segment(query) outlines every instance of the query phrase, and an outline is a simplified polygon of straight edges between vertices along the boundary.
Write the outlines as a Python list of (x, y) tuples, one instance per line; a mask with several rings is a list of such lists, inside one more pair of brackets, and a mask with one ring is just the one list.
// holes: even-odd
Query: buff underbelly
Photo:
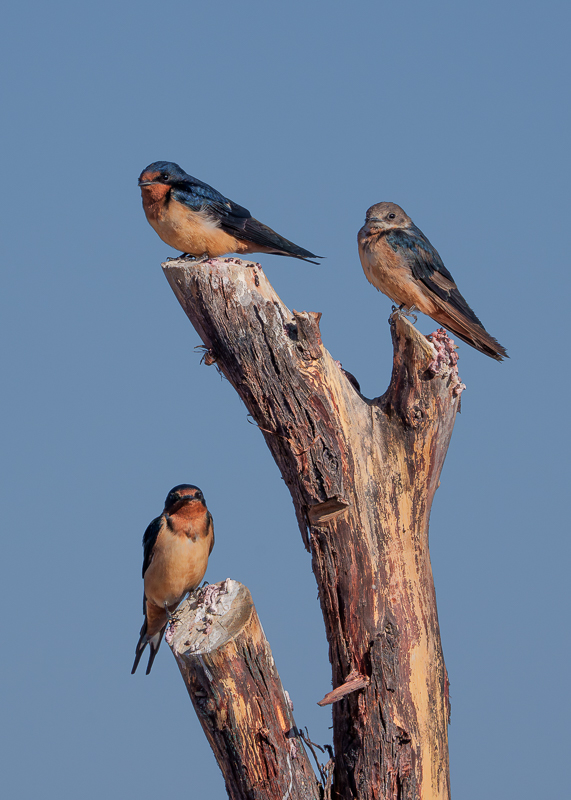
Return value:
[(196, 256), (201, 256), (206, 253), (211, 257), (217, 256), (232, 252), (237, 252), (237, 239), (223, 231), (204, 211), (194, 212), (181, 204), (171, 201), (164, 212), (155, 219), (148, 220), (162, 240), (177, 250)]
[[(178, 603), (187, 592), (197, 587), (205, 574), (208, 558), (208, 544), (206, 539), (200, 539), (194, 542), (185, 536), (175, 536), (162, 532), (156, 543), (152, 561), (145, 573), (144, 583), (146, 597), (159, 607)], [(168, 535), (170, 539), (168, 547), (164, 547), (160, 539)]]
[(379, 290), (391, 299), (396, 305), (404, 305), (408, 309), (414, 306), (423, 313), (430, 315), (437, 311), (437, 307), (428, 295), (423, 286), (414, 279), (409, 268), (403, 266), (395, 260), (391, 263), (382, 261), (373, 253), (369, 254), (365, 251), (360, 253), (363, 269), (368, 280)]

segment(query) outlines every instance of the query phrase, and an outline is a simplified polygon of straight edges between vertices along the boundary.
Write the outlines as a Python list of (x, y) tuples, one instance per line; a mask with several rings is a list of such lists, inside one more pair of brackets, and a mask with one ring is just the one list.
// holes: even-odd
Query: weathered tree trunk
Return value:
[[(450, 797), (447, 743), (448, 683), (442, 654), (428, 544), (429, 512), (450, 438), (462, 388), (445, 336), (438, 342), (439, 352), (398, 312), (390, 318), (395, 353), (390, 387), (381, 398), (366, 400), (322, 344), (318, 325), (320, 314), (290, 312), (279, 299), (258, 265), (229, 258), (199, 263), (176, 261), (164, 264), (165, 276), (208, 350), (207, 363), (215, 362), (238, 392), (264, 436), (290, 490), (304, 542), (310, 550), (329, 642), (334, 686), (342, 697), (333, 706), (335, 764), (334, 796), (342, 800), (444, 799)], [(341, 688), (349, 677), (348, 694)]]
[(294, 723), (291, 704), (284, 691), (248, 589), (238, 582), (228, 580), (222, 583), (208, 586), (183, 604), (168, 627), (166, 638), (175, 656), (196, 712), (224, 776), (229, 798), (236, 800), (320, 800), (319, 787)]

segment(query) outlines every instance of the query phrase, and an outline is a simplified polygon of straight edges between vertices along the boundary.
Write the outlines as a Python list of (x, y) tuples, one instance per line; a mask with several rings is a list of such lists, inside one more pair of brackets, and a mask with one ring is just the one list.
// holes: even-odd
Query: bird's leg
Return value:
[(399, 306), (398, 310), (402, 313), (407, 317), (412, 317), (415, 324), (417, 321), (417, 316), (413, 312), (417, 310), (415, 305), (413, 305), (407, 309), (404, 303)]
[(164, 603), (164, 607), (167, 617), (167, 621), (169, 622), (172, 620), (173, 616), (170, 611), (168, 605), (166, 601)]
[(209, 585), (208, 581), (204, 580), (202, 586), (198, 586), (188, 592), (188, 596), (190, 599), (194, 599), (200, 602), (200, 598), (203, 591), (204, 587)]
[(166, 259), (166, 262), (182, 260), (202, 261), (207, 254), (203, 254), (200, 258), (192, 254), (188, 253), (182, 253), (178, 256), (174, 257), (170, 257)]

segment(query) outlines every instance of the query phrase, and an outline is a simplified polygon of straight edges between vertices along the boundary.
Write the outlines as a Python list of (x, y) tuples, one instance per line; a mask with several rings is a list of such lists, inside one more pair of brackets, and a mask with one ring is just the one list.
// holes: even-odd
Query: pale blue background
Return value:
[[(315, 704), (331, 686), (327, 650), (310, 561), (302, 546), (288, 492), (262, 440), (233, 389), (193, 351), (200, 342), (161, 274), (160, 261), (173, 254), (145, 222), (136, 181), (141, 169), (156, 159), (175, 160), (299, 244), (328, 257), (321, 267), (270, 256), (260, 258), (273, 284), (290, 309), (321, 311), (324, 343), (373, 397), (385, 391), (390, 375), (389, 301), (366, 283), (354, 240), (368, 206), (383, 199), (400, 203), (436, 246), (470, 304), (512, 357), (501, 365), (460, 344), (460, 373), (467, 385), (431, 520), (431, 549), (452, 702), (450, 737), (453, 796), (464, 799), (563, 797), (568, 789), (569, 710), (569, 427), (568, 398), (569, 207), (568, 4), (561, 2), (298, 2), (100, 2), (95, 4), (21, 2), (5, 12), (1, 57), (6, 77), (2, 153), (3, 451), (5, 458), (2, 546), (2, 776), (7, 798), (74, 799), (225, 796), (221, 775), (205, 741), (169, 650), (163, 647), (150, 677), (129, 675), (141, 620), (141, 535), (173, 484), (190, 481), (202, 487), (215, 520), (217, 542), (206, 577), (213, 582), (231, 576), (250, 587), (299, 725), (307, 725), (314, 741), (329, 741), (330, 711)], [(436, 325), (422, 316), (418, 328), (428, 334)]]

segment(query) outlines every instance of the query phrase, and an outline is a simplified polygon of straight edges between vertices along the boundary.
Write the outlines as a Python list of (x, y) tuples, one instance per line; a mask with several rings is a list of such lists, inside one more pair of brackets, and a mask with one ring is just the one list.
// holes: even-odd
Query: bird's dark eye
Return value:
[(168, 173), (163, 173), (162, 177), (164, 181), (168, 181), (169, 177)]
[(388, 216), (388, 219), (394, 219), (396, 215), (394, 213), (390, 213)]

